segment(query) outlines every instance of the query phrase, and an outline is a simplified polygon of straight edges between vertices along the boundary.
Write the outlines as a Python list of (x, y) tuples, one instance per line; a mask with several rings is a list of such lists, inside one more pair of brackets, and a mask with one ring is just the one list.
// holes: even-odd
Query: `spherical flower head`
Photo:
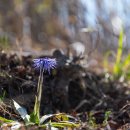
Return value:
[(37, 58), (39, 59), (35, 59), (33, 60), (34, 64), (34, 68), (41, 70), (42, 69), (49, 72), (50, 75), (50, 70), (55, 68), (57, 64), (57, 62), (55, 58)]

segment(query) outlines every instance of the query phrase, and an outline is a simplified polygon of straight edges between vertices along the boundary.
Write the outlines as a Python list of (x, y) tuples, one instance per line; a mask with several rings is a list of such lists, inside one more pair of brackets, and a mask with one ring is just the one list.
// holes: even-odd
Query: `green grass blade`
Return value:
[(7, 118), (0, 117), (0, 122), (8, 123), (15, 122), (13, 120), (5, 119)]
[(117, 75), (119, 74), (121, 70), (119, 69), (121, 69), (120, 64), (121, 66), (121, 60), (123, 49), (123, 39), (124, 35), (123, 28), (120, 32), (120, 34), (118, 42), (118, 46), (116, 58), (116, 62), (114, 66), (114, 74)]
[(128, 55), (127, 56), (122, 64), (123, 70), (127, 70), (130, 65), (130, 54)]

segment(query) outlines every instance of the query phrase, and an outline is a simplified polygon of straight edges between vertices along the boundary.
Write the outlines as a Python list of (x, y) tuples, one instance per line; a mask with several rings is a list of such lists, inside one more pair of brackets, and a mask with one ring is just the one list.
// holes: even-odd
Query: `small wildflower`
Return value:
[(50, 70), (55, 68), (57, 64), (57, 62), (55, 58), (51, 59), (53, 58), (37, 58), (39, 59), (35, 59), (33, 60), (34, 64), (34, 68), (38, 69), (41, 70), (39, 69), (44, 69), (44, 70), (49, 72), (50, 74)]

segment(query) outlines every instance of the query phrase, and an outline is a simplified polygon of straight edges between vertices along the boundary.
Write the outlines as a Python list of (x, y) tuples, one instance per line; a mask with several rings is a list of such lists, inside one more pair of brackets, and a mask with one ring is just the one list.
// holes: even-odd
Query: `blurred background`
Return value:
[(65, 53), (68, 48), (70, 48), (74, 45), (83, 50), (88, 54), (95, 51), (102, 53), (106, 52), (108, 50), (116, 50), (118, 43), (119, 34), (123, 26), (124, 34), (123, 47), (128, 51), (130, 47), (130, 13), (130, 0), (85, 0), (23, 0), (0, 0), (0, 47), (5, 49), (10, 48), (17, 51), (22, 50), (23, 52), (27, 52), (50, 53), (54, 49), (62, 49)]

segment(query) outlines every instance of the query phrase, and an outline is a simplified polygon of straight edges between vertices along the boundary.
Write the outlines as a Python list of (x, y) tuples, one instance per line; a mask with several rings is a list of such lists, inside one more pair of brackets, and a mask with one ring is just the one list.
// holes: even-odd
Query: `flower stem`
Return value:
[(37, 94), (35, 100), (34, 113), (35, 117), (36, 115), (39, 120), (40, 118), (40, 108), (41, 98), (42, 92), (43, 78), (43, 74), (44, 70), (41, 66), (40, 71), (40, 73), (38, 81), (37, 92)]

